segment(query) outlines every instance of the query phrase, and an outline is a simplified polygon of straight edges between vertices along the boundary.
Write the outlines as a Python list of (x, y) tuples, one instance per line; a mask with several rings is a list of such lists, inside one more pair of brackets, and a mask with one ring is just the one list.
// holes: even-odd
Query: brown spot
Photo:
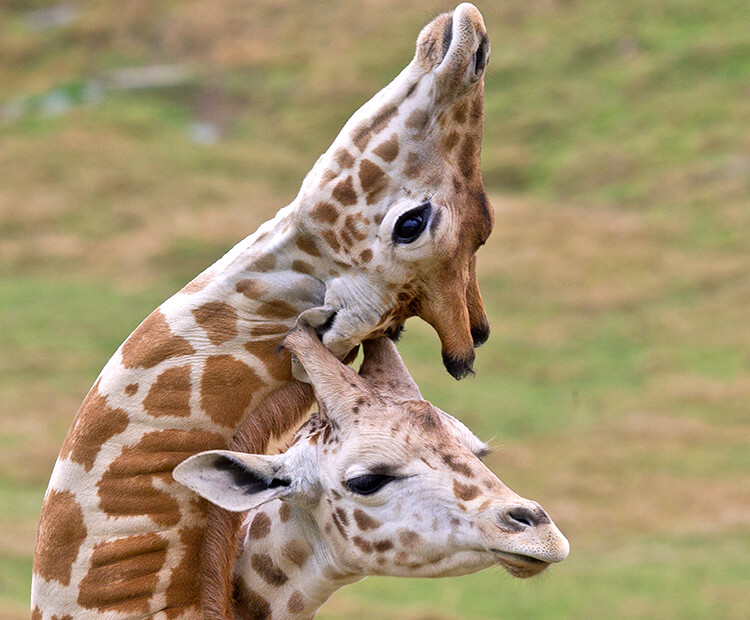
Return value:
[(337, 173), (330, 169), (328, 169), (322, 174), (321, 180), (319, 184), (319, 188), (322, 188), (329, 183), (338, 176)]
[(451, 151), (455, 147), (458, 142), (460, 138), (459, 132), (454, 130), (447, 134), (444, 138), (442, 142), (444, 147), (447, 151)]
[(45, 498), (35, 546), (33, 572), (48, 581), (55, 580), (67, 587), (70, 583), (72, 566), (78, 555), (80, 547), (87, 535), (82, 511), (73, 494), (67, 491), (50, 490)]
[(383, 540), (379, 541), (373, 542), (373, 546), (376, 551), (382, 553), (389, 550), (393, 548), (393, 543), (389, 540)]
[(414, 548), (419, 542), (421, 540), (421, 536), (416, 532), (412, 530), (406, 529), (400, 529), (398, 533), (400, 542), (402, 546), (408, 549)]
[(468, 101), (463, 101), (454, 107), (453, 116), (454, 121), (459, 124), (465, 123), (467, 117), (467, 113)]
[(388, 140), (382, 143), (372, 151), (376, 155), (377, 155), (386, 162), (392, 162), (398, 155), (399, 149), (398, 136), (394, 133)]
[(150, 415), (156, 417), (168, 415), (182, 417), (186, 417), (191, 414), (190, 405), (191, 383), (191, 368), (189, 364), (166, 370), (160, 374), (143, 401), (144, 410)]
[(256, 325), (249, 329), (249, 334), (254, 337), (261, 337), (286, 334), (290, 329), (289, 325), (282, 323), (267, 323)]
[(455, 496), (459, 499), (465, 501), (469, 501), (479, 496), (480, 490), (478, 486), (463, 483), (456, 480), (454, 480), (453, 488)]
[(352, 247), (354, 243), (354, 241), (349, 231), (347, 230), (341, 230), (340, 233), (343, 246), (348, 249)]
[(122, 363), (125, 368), (134, 368), (139, 367), (150, 368), (172, 357), (188, 355), (195, 353), (193, 348), (187, 340), (172, 333), (162, 312), (158, 309), (148, 316), (121, 347)]
[(270, 585), (277, 587), (282, 585), (288, 581), (287, 575), (276, 565), (268, 554), (253, 554), (251, 557), (251, 567), (257, 572), (260, 577)]
[(359, 529), (364, 530), (370, 530), (379, 528), (383, 523), (371, 517), (366, 513), (360, 509), (356, 508), (353, 513), (354, 519)]
[(359, 173), (359, 177), (363, 190), (368, 194), (367, 199), (367, 204), (372, 204), (376, 202), (380, 194), (387, 188), (389, 181), (388, 177), (379, 166), (368, 159), (364, 159), (360, 164)]
[(256, 314), (264, 318), (279, 319), (285, 319), (295, 317), (299, 314), (299, 310), (287, 302), (282, 300), (275, 300), (261, 303), (256, 310)]
[(279, 517), (282, 522), (287, 522), (292, 516), (292, 509), (290, 505), (285, 502), (282, 502), (279, 508)]
[(159, 572), (166, 560), (168, 541), (155, 533), (147, 533), (100, 543), (94, 546), (88, 572), (82, 580), (79, 587), (78, 603), (85, 608), (94, 609), (111, 614), (120, 613), (135, 615), (147, 614), (150, 609), (149, 601), (159, 580)]
[(472, 478), (474, 474), (473, 470), (466, 464), (455, 460), (450, 454), (444, 454), (442, 457), (443, 462), (451, 468), (452, 470), (462, 474), (467, 477)]
[(391, 120), (398, 110), (396, 106), (391, 105), (380, 110), (374, 117), (371, 124), (371, 129), (373, 133), (379, 133), (387, 127)]
[(265, 369), (273, 379), (284, 382), (291, 379), (291, 353), (285, 349), (277, 353), (276, 349), (283, 338), (279, 337), (265, 340), (255, 340), (247, 342), (244, 346), (246, 350), (257, 358), (265, 365)]
[(192, 294), (203, 290), (212, 279), (214, 275), (213, 272), (203, 272), (181, 289), (180, 293), (187, 294)]
[(298, 539), (293, 539), (283, 544), (282, 553), (283, 557), (299, 567), (301, 567), (305, 564), (311, 553), (311, 550), (308, 544), (302, 540)]
[(269, 602), (259, 594), (247, 587), (243, 579), (239, 576), (234, 576), (233, 581), (233, 598), (235, 603), (234, 610), (236, 617), (240, 620), (269, 620), (271, 616), (271, 607)]
[(332, 197), (344, 206), (348, 206), (356, 204), (357, 200), (357, 195), (354, 189), (352, 176), (350, 174), (346, 179), (339, 182), (334, 188), (332, 192)]
[(255, 540), (263, 538), (269, 534), (271, 529), (271, 520), (265, 513), (259, 512), (254, 518), (247, 532), (248, 537)]
[(336, 232), (331, 229), (327, 229), (322, 231), (321, 232), (321, 236), (324, 240), (334, 252), (339, 252), (341, 248), (340, 244), (336, 236)]
[(404, 174), (409, 178), (413, 179), (419, 176), (421, 169), (421, 158), (419, 154), (412, 152), (410, 152), (407, 157), (404, 166)]
[(348, 536), (344, 527), (335, 511), (332, 515), (332, 519), (336, 527), (341, 535), (344, 539), (348, 539)]
[(376, 225), (378, 225), (382, 222), (383, 218), (383, 214), (379, 213), (377, 213), (373, 216), (373, 220)]
[(294, 260), (292, 264), (292, 270), (296, 272), (301, 273), (308, 275), (312, 275), (314, 272), (314, 268), (310, 263), (300, 260)]
[(42, 620), (43, 618), (42, 614), (38, 606), (35, 606), (31, 613), (31, 620)]
[(361, 550), (366, 553), (372, 553), (373, 549), (373, 545), (368, 541), (358, 536), (354, 536), (351, 541)]
[(349, 520), (344, 510), (339, 507), (335, 508), (335, 512), (338, 517), (344, 526), (348, 526), (349, 524)]
[(185, 614), (186, 608), (193, 608), (197, 613), (201, 603), (201, 591), (202, 571), (195, 568), (201, 566), (204, 537), (204, 531), (201, 527), (179, 529), (180, 540), (183, 545), (180, 562), (171, 572), (169, 584), (166, 591), (166, 607), (165, 611), (167, 618), (177, 618)]
[(108, 407), (106, 396), (99, 392), (99, 381), (97, 381), (84, 400), (67, 435), (60, 452), (60, 458), (68, 458), (72, 461), (83, 465), (86, 471), (90, 471), (103, 444), (112, 437), (122, 432), (127, 428), (129, 419), (127, 414), (123, 409)]
[(361, 225), (367, 226), (363, 223), (366, 221), (360, 214), (348, 214), (345, 219), (345, 229), (353, 238), (359, 241), (364, 240), (367, 236), (366, 227), (365, 230), (360, 230)]
[(138, 388), (139, 387), (137, 383), (133, 383), (127, 385), (124, 390), (127, 396), (132, 396), (137, 392)]
[(202, 305), (192, 311), (198, 325), (206, 331), (208, 337), (212, 344), (218, 345), (233, 339), (237, 334), (237, 314), (234, 308), (225, 302), (213, 301)]
[(301, 593), (296, 589), (290, 596), (287, 602), (286, 609), (291, 613), (298, 614), (303, 611), (304, 607), (304, 599)]
[(341, 148), (335, 153), (334, 158), (337, 164), (343, 169), (347, 169), (352, 167), (355, 162), (354, 157), (345, 149)]
[(352, 141), (359, 149), (360, 151), (364, 151), (371, 137), (371, 122), (365, 121), (356, 128), (351, 135)]
[(478, 144), (474, 136), (467, 134), (462, 141), (458, 157), (459, 169), (465, 178), (471, 179), (479, 169), (479, 151)]
[(272, 270), (276, 264), (276, 257), (272, 254), (266, 254), (259, 257), (252, 259), (250, 263), (246, 266), (246, 270), (263, 273)]
[(338, 219), (339, 213), (335, 206), (328, 202), (320, 202), (313, 207), (310, 214), (313, 219), (330, 224), (334, 224)]
[(260, 299), (266, 290), (266, 286), (257, 279), (249, 278), (238, 281), (235, 287), (236, 291), (242, 294), (249, 299), (254, 300)]
[(424, 110), (418, 109), (413, 111), (407, 119), (405, 124), (407, 128), (413, 129), (420, 132), (425, 129), (429, 121), (429, 114)]
[(234, 427), (241, 421), (247, 408), (250, 404), (255, 393), (265, 384), (250, 367), (230, 355), (209, 356), (205, 361), (201, 384), (201, 406), (209, 417), (215, 422), (224, 426)]
[(301, 236), (296, 238), (296, 246), (303, 252), (312, 256), (317, 257), (321, 256), (320, 250), (319, 250), (315, 241), (312, 237), (308, 236)]
[[(149, 433), (143, 436), (137, 444), (123, 448), (122, 452), (110, 465), (97, 484), (100, 508), (111, 517), (148, 516), (159, 526), (172, 526), (178, 523), (181, 515), (177, 500), (172, 496), (179, 493), (186, 497), (189, 493), (172, 480), (172, 471), (175, 466), (190, 456), (202, 450), (226, 448), (226, 441), (221, 435), (202, 431), (163, 430)], [(161, 489), (165, 486), (169, 487), (169, 492)], [(159, 490), (153, 484), (159, 482)]]

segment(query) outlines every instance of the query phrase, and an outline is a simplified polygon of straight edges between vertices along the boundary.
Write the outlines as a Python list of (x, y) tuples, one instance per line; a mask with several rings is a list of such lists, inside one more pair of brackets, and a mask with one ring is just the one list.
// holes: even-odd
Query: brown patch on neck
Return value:
[(169, 527), (178, 524), (181, 516), (177, 500), (171, 494), (155, 486), (154, 482), (159, 481), (159, 486), (180, 487), (172, 478), (172, 471), (175, 466), (190, 456), (202, 450), (226, 448), (226, 440), (220, 435), (203, 431), (162, 430), (146, 434), (137, 444), (123, 448), (120, 456), (115, 459), (97, 484), (100, 509), (110, 517), (147, 516), (158, 526)]
[(354, 189), (352, 176), (350, 174), (346, 179), (339, 182), (334, 188), (332, 192), (332, 197), (344, 206), (350, 206), (356, 204), (357, 200), (357, 195)]
[(159, 375), (155, 383), (153, 384), (143, 402), (143, 407), (146, 413), (152, 416), (157, 417), (168, 415), (180, 417), (187, 417), (191, 414), (190, 407), (191, 382), (190, 378), (191, 372), (190, 364), (166, 370)]
[(253, 355), (265, 365), (266, 370), (273, 379), (285, 382), (291, 379), (291, 355), (288, 350), (283, 350), (277, 353), (276, 350), (284, 335), (264, 340), (252, 340), (244, 344), (244, 349)]
[(150, 315), (143, 322), (125, 342), (121, 347), (122, 363), (125, 368), (150, 368), (169, 358), (195, 354), (194, 349), (187, 340), (179, 336), (174, 335), (168, 325), (165, 317), (158, 308)]
[(381, 144), (373, 150), (373, 153), (385, 161), (390, 163), (398, 156), (399, 150), (398, 136), (394, 133), (389, 139)]
[(341, 147), (335, 154), (334, 158), (336, 162), (342, 169), (346, 169), (350, 168), (354, 165), (355, 161), (354, 157), (345, 149)]
[(83, 513), (73, 494), (69, 492), (51, 490), (45, 498), (35, 546), (33, 573), (49, 581), (57, 581), (67, 587), (70, 583), (72, 565), (78, 555), (80, 547), (87, 535), (87, 530), (84, 524)]
[(251, 566), (260, 577), (267, 583), (272, 586), (277, 587), (284, 585), (288, 580), (288, 576), (276, 565), (268, 554), (255, 554), (251, 555)]
[(240, 620), (269, 620), (271, 617), (271, 607), (268, 601), (246, 585), (244, 579), (239, 576), (234, 576), (232, 582), (232, 587), (234, 603), (234, 610), (230, 606), (229, 614), (220, 616), (222, 620), (229, 618), (235, 617)]
[(202, 571), (196, 569), (200, 564), (205, 532), (202, 527), (182, 528), (179, 533), (183, 545), (181, 559), (178, 565), (172, 570), (169, 585), (166, 591), (166, 607), (165, 612), (168, 618), (176, 618), (184, 614), (186, 610), (193, 609), (197, 612), (200, 608), (200, 597), (202, 577)]
[(261, 273), (270, 271), (276, 266), (276, 257), (272, 254), (265, 254), (251, 261), (246, 267), (247, 271), (261, 272)]
[(168, 541), (157, 534), (149, 533), (102, 543), (95, 546), (91, 558), (89, 571), (80, 583), (78, 601), (81, 606), (101, 612), (136, 614), (147, 614), (150, 609), (150, 599), (159, 580), (158, 574), (162, 567), (166, 558)]
[(298, 249), (307, 254), (314, 257), (320, 257), (321, 255), (320, 250), (319, 250), (315, 241), (311, 236), (304, 236), (297, 237), (296, 242), (295, 242)]
[(106, 396), (99, 392), (100, 381), (97, 381), (84, 400), (68, 433), (61, 449), (60, 456), (82, 465), (87, 472), (91, 470), (103, 444), (112, 437), (122, 432), (127, 428), (129, 421), (128, 415), (124, 410), (108, 406)]
[(201, 384), (201, 406), (208, 416), (217, 423), (227, 427), (235, 427), (243, 418), (246, 410), (251, 403), (254, 396), (265, 384), (249, 366), (230, 355), (209, 356), (205, 361)]
[(227, 303), (219, 301), (213, 301), (202, 305), (192, 311), (197, 323), (206, 333), (211, 343), (215, 345), (219, 345), (232, 339), (237, 335), (237, 322), (238, 318), (235, 309)]

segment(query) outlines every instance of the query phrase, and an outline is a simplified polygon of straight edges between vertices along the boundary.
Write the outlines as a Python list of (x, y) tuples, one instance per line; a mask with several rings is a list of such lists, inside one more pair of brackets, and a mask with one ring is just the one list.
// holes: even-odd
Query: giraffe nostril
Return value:
[(534, 528), (549, 522), (549, 518), (541, 507), (534, 509), (524, 506), (513, 506), (503, 509), (499, 514), (499, 520), (500, 524), (514, 531), (522, 531), (528, 529)]

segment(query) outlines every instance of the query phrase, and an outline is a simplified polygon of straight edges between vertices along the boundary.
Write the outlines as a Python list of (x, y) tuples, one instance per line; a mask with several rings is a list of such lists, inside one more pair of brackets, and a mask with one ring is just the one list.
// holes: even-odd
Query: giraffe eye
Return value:
[(399, 217), (394, 227), (393, 234), (393, 239), (394, 243), (403, 244), (409, 244), (416, 240), (424, 230), (428, 221), (431, 210), (431, 203), (427, 202), (403, 214)]
[(366, 474), (346, 480), (346, 487), (354, 493), (361, 495), (370, 495), (376, 492), (390, 482), (396, 479), (395, 477), (383, 474)]

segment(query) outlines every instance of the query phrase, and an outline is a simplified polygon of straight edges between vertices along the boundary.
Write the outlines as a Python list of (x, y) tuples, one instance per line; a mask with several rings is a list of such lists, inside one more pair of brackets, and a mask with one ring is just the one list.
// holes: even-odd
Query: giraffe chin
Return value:
[(496, 564), (502, 567), (512, 576), (520, 579), (524, 579), (534, 577), (547, 570), (551, 564), (543, 560), (529, 556), (492, 549), (495, 558)]

